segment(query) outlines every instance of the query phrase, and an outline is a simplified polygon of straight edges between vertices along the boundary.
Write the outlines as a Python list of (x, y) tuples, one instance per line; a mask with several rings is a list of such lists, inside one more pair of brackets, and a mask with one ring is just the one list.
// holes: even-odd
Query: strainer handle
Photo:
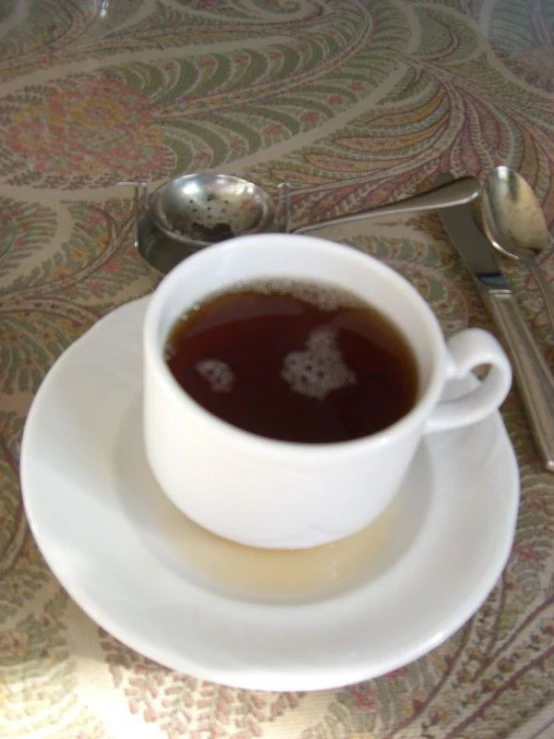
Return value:
[(144, 181), (121, 181), (116, 183), (119, 186), (131, 186), (134, 188), (133, 201), (133, 212), (135, 235), (134, 244), (135, 248), (139, 248), (139, 230), (140, 220), (148, 208), (148, 183)]
[(315, 224), (311, 224), (294, 229), (294, 233), (305, 233), (318, 229), (352, 222), (368, 218), (374, 218), (387, 215), (394, 216), (450, 207), (469, 203), (480, 195), (481, 188), (477, 178), (466, 176), (436, 187), (423, 193), (419, 193), (415, 195), (396, 202), (373, 208), (351, 215), (319, 222)]

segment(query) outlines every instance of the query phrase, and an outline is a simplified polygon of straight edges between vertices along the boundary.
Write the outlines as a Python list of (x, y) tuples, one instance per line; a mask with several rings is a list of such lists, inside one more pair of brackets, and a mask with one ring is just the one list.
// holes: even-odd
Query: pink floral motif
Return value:
[(302, 114), (300, 117), (301, 120), (306, 123), (313, 123), (319, 120), (320, 116), (320, 112), (313, 110), (309, 110)]
[(546, 635), (554, 637), (554, 618), (548, 620), (542, 625), (541, 629), (542, 633), (546, 634)]
[(29, 647), (29, 637), (27, 633), (23, 631), (16, 631), (11, 633), (3, 635), (0, 639), (0, 648), (5, 656), (10, 656), (10, 658), (23, 658), (28, 651)]
[(539, 559), (539, 555), (534, 546), (531, 542), (527, 541), (528, 542), (517, 543), (514, 545), (513, 550), (514, 554), (522, 561), (536, 561)]
[(279, 135), (285, 132), (285, 128), (279, 123), (272, 123), (263, 130), (266, 135)]
[(407, 670), (405, 667), (401, 667), (388, 673), (384, 676), (387, 679), (394, 679), (402, 677), (405, 677), (407, 674)]
[(535, 494), (531, 494), (526, 497), (525, 501), (535, 512), (540, 513), (545, 510), (545, 503), (543, 495)]
[(87, 288), (91, 296), (100, 297), (103, 293), (105, 286), (103, 282), (99, 280), (92, 280), (87, 283)]
[(163, 134), (155, 125), (149, 97), (143, 93), (129, 89), (123, 82), (113, 79), (93, 79), (82, 85), (60, 90), (46, 97), (41, 103), (24, 108), (15, 115), (6, 136), (6, 143), (14, 151), (33, 162), (34, 169), (44, 175), (67, 177), (74, 175), (94, 178), (110, 171), (120, 178), (130, 174), (136, 178), (150, 177), (153, 171), (169, 165), (170, 152), (164, 146)]
[(207, 57), (209, 58), (205, 58), (198, 60), (197, 65), (197, 66), (202, 68), (207, 67), (212, 67), (217, 65), (217, 60), (211, 57)]
[(202, 166), (207, 166), (211, 160), (211, 159), (210, 155), (206, 152), (199, 152), (194, 155), (194, 162), (197, 163)]
[(359, 712), (374, 712), (380, 709), (380, 702), (376, 697), (372, 682), (367, 682), (365, 683), (361, 683), (352, 687), (349, 692), (354, 702), (355, 709)]
[(246, 148), (246, 146), (245, 142), (241, 139), (237, 138), (234, 138), (230, 140), (229, 144), (229, 148), (235, 153), (242, 150)]

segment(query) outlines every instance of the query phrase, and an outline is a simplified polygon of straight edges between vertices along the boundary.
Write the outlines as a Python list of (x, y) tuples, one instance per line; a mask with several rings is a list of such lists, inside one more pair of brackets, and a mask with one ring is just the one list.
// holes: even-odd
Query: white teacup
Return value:
[[(365, 527), (386, 508), (400, 486), (423, 434), (473, 424), (495, 411), (503, 401), (511, 385), (511, 369), (506, 355), (494, 337), (480, 329), (462, 330), (445, 343), (436, 318), (424, 300), (405, 279), (375, 259), (349, 247), (310, 237), (290, 235), (258, 235), (239, 238), (206, 248), (177, 267), (158, 285), (148, 308), (144, 332), (144, 430), (148, 461), (162, 489), (178, 508), (195, 522), (216, 534), (246, 545), (270, 548), (300, 548), (316, 546), (346, 537)], [(177, 383), (164, 361), (164, 344), (176, 320), (189, 307), (213, 293), (241, 281), (279, 277), (330, 284), (348, 290), (378, 308), (400, 328), (412, 348), (418, 365), (420, 390), (416, 404), (401, 420), (374, 435), (346, 442), (314, 445), (279, 441), (257, 436), (228, 424), (199, 406)], [(486, 379), (461, 399), (440, 403), (447, 381), (464, 377), (479, 365), (491, 365)]]

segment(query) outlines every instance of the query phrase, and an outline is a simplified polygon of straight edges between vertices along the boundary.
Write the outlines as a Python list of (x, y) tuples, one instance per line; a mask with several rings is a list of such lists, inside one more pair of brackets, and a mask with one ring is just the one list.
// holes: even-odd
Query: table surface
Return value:
[[(89, 620), (63, 590), (42, 559), (25, 522), (18, 481), (19, 446), (27, 409), (45, 373), (67, 346), (114, 307), (152, 291), (158, 278), (133, 250), (132, 194), (114, 185), (118, 180), (143, 179), (155, 185), (183, 171), (211, 170), (245, 175), (273, 193), (280, 182), (294, 181), (293, 220), (298, 224), (346, 213), (426, 189), (440, 170), (483, 177), (496, 164), (506, 163), (518, 169), (536, 189), (551, 226), (554, 217), (554, 4), (549, 0), (155, 0), (7, 0), (0, 6), (0, 223), (0, 468), (0, 735), (9, 737), (114, 738), (302, 737), (306, 739), (377, 737), (530, 737), (554, 716), (554, 480), (541, 469), (516, 390), (507, 399), (502, 412), (519, 459), (523, 493), (516, 539), (507, 568), (481, 611), (444, 645), (422, 659), (386, 677), (333, 692), (276, 694), (230, 689), (171, 672), (124, 647)], [(413, 282), (438, 314), (446, 334), (469, 324), (494, 330), (475, 289), (435, 215), (371, 224), (361, 223), (331, 234), (383, 259)], [(523, 266), (503, 263), (527, 319), (550, 362), (554, 361), (553, 340), (537, 289)], [(543, 267), (554, 276), (554, 263), (546, 257)]]

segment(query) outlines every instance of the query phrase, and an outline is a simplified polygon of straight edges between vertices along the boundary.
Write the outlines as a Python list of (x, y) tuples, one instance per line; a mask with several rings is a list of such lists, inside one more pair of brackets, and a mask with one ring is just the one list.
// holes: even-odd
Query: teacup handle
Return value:
[(477, 386), (458, 399), (441, 401), (430, 416), (425, 427), (425, 432), (441, 431), (469, 425), (482, 420), (498, 409), (508, 394), (512, 380), (512, 371), (509, 361), (500, 344), (493, 336), (484, 330), (474, 328), (464, 330), (451, 337), (447, 342), (447, 355), (446, 382), (465, 379), (477, 366), (490, 365), (490, 371), (484, 380)]

